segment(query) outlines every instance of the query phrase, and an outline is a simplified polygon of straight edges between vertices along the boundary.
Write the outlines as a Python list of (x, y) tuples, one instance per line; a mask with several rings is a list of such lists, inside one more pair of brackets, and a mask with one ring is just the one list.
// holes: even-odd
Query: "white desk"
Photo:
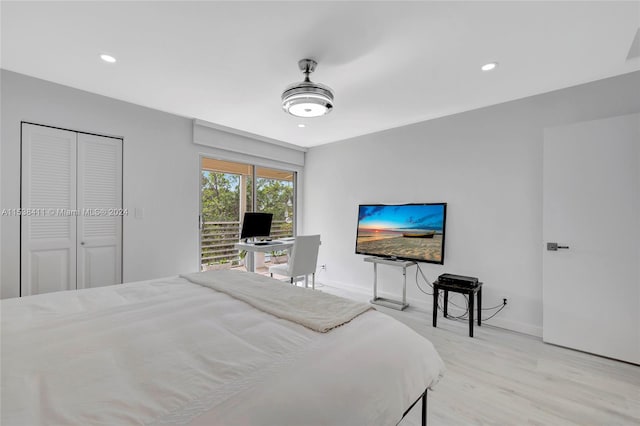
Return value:
[(247, 253), (245, 265), (248, 272), (255, 272), (255, 267), (254, 252), (270, 252), (290, 249), (294, 244), (294, 240), (273, 240), (268, 244), (260, 245), (262, 244), (240, 242), (235, 244), (234, 247), (239, 250), (245, 250)]

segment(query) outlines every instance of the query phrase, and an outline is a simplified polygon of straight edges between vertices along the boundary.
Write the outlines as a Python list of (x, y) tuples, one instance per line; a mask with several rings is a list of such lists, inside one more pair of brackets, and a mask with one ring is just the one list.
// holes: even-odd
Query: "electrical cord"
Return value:
[(501, 310), (506, 304), (507, 303), (502, 303), (502, 304), (494, 306), (495, 307), (485, 308), (481, 308), (481, 310), (492, 310), (500, 308)]
[(460, 309), (464, 309), (468, 311), (469, 305), (468, 299), (466, 295), (463, 295), (464, 298), (466, 303), (466, 307), (462, 308), (464, 307), (458, 305), (455, 303), (451, 301), (447, 302), (450, 304)]
[(506, 303), (504, 303), (497, 311), (487, 318), (482, 320), (482, 321), (486, 321), (492, 318), (500, 312), (505, 306), (506, 308)]
[[(433, 285), (428, 279), (422, 270), (419, 264), (416, 264), (417, 268), (416, 269), (416, 273), (415, 278), (418, 289), (425, 294), (432, 296), (433, 294), (426, 291), (422, 288), (418, 279), (418, 271), (428, 286), (430, 286), (433, 290)], [(465, 309), (465, 313), (458, 317), (454, 316), (450, 316), (453, 318), (461, 318), (468, 314), (468, 301), (465, 296), (465, 300), (467, 307), (463, 308), (452, 302), (449, 303), (461, 309)], [(443, 307), (444, 306), (443, 295), (440, 293), (439, 298), (438, 309), (442, 312), (444, 312)]]
[[(429, 293), (422, 288), (419, 282), (418, 277), (418, 271), (422, 272), (418, 264), (417, 266), (415, 278), (416, 284), (419, 290), (425, 294), (432, 296), (433, 294), (434, 293)], [(423, 273), (423, 278), (427, 284), (428, 285), (433, 289), (433, 288), (432, 284), (428, 281), (424, 275)]]
[[(418, 273), (419, 271), (421, 275), (425, 282), (433, 289), (433, 285), (428, 279), (422, 270), (419, 264), (417, 264), (416, 275), (416, 283), (419, 289), (424, 293), (429, 295), (433, 295), (433, 293), (428, 293), (421, 288), (419, 283), (418, 280)], [(461, 309), (466, 309), (459, 306), (453, 302), (448, 302), (451, 304)], [(468, 300), (467, 302), (467, 308), (468, 306)]]
[[(465, 312), (461, 315), (459, 316), (447, 315), (447, 318), (452, 317), (450, 318), (461, 319), (466, 319), (468, 318), (469, 310), (469, 303), (468, 298), (464, 295), (463, 294), (464, 301), (465, 299), (466, 305)], [(457, 307), (453, 302), (448, 302), (450, 303)], [(463, 309), (460, 307), (458, 308), (460, 308)]]
[[(467, 296), (463, 295), (465, 302), (465, 307), (460, 306), (449, 300), (448, 303), (460, 309), (464, 309), (464, 313), (458, 316), (447, 315), (447, 318), (462, 320), (468, 319), (469, 311), (469, 301)], [(422, 288), (418, 279), (418, 271), (426, 283), (433, 290), (433, 284), (428, 279), (418, 264), (417, 265), (415, 278), (418, 289), (425, 294), (433, 296), (433, 293), (429, 293)], [(507, 304), (505, 300), (502, 304), (487, 308), (481, 308), (482, 311), (488, 311), (497, 309), (498, 310), (485, 319), (481, 319), (481, 321), (488, 321), (494, 317), (506, 307)], [(444, 298), (442, 294), (439, 297), (438, 309), (444, 313)]]
[[(503, 301), (503, 304), (488, 308), (483, 308), (481, 309), (482, 311), (487, 310), (492, 310), (496, 309), (498, 310), (489, 316), (489, 317), (481, 319), (482, 322), (486, 322), (494, 317), (501, 311), (506, 307), (507, 303)], [(448, 315), (447, 318), (462, 319), (468, 319), (468, 314), (469, 312), (468, 305), (465, 313), (460, 316), (456, 316)], [(466, 297), (465, 295), (465, 299), (466, 301)]]
[(428, 285), (431, 287), (433, 287), (432, 283), (430, 282), (420, 267), (420, 265), (418, 264), (416, 264), (417, 268), (416, 273), (416, 283), (417, 281), (417, 275), (418, 271), (419, 271), (422, 277), (427, 284)]

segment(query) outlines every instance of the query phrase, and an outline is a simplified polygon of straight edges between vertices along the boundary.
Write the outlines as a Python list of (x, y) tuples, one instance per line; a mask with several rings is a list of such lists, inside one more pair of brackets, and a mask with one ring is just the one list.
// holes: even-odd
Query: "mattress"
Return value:
[(368, 311), (328, 333), (318, 333), (298, 324), (271, 315), (224, 294), (177, 277), (89, 289), (45, 294), (1, 301), (1, 425), (74, 424), (112, 424), (269, 425), (393, 425), (400, 420), (404, 412), (426, 389), (436, 384), (445, 366), (430, 342), (399, 322), (377, 311)]

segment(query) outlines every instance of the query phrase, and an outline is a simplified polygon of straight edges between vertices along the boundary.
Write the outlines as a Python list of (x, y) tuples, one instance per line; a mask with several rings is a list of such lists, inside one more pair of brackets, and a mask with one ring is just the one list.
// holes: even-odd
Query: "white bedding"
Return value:
[(1, 425), (74, 424), (98, 424), (111, 425), (144, 424), (243, 425), (393, 425), (399, 421), (403, 413), (424, 390), (436, 383), (443, 371), (443, 363), (431, 344), (404, 325), (377, 311), (368, 311), (345, 325), (323, 334), (255, 309), (243, 302), (177, 277), (77, 291), (53, 293), (18, 299), (3, 300), (0, 304), (1, 326)]
[(325, 333), (350, 321), (357, 316), (373, 308), (368, 304), (353, 301), (326, 293), (310, 291), (305, 288), (294, 286), (257, 274), (249, 274), (232, 270), (220, 270), (180, 275), (184, 278), (193, 283), (208, 287), (226, 294), (234, 298), (245, 302), (257, 309), (270, 314), (299, 324), (316, 331)]

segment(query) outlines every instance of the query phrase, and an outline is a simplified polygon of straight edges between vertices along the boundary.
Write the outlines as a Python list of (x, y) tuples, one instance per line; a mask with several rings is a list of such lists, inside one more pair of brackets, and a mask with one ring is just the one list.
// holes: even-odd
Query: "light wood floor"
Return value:
[[(410, 308), (402, 312), (375, 306), (380, 311), (386, 313), (401, 321), (431, 341), (448, 367), (444, 377), (434, 390), (429, 392), (428, 426), (458, 425), (640, 425), (640, 367), (546, 344), (537, 338), (486, 325), (474, 329), (475, 338), (468, 338), (468, 322), (438, 318), (438, 328), (432, 328), (430, 314)], [(367, 296), (321, 285), (320, 290), (366, 302)], [(420, 424), (418, 410), (414, 409), (399, 425), (411, 426)]]

